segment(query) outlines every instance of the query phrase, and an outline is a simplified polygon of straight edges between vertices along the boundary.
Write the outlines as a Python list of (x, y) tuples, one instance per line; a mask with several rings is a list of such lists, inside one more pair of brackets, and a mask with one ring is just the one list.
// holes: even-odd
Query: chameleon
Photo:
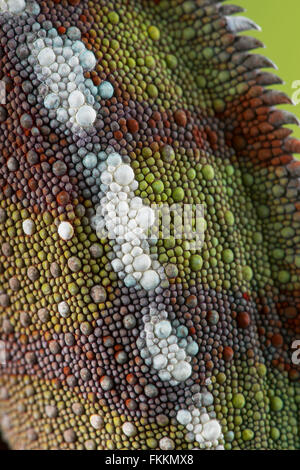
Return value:
[[(292, 351), (300, 337), (300, 214), (299, 191), (300, 162), (292, 155), (300, 152), (300, 144), (286, 125), (299, 123), (295, 116), (279, 107), (292, 101), (273, 86), (283, 82), (266, 68), (274, 68), (272, 61), (252, 51), (263, 46), (259, 40), (242, 34), (258, 26), (240, 14), (243, 8), (213, 0), (0, 0), (0, 78), (1, 82), (0, 131), (0, 425), (3, 439), (11, 449), (114, 450), (215, 450), (299, 449), (299, 364)], [(180, 226), (180, 208), (194, 209), (201, 207), (202, 246), (193, 246), (185, 235), (164, 237), (160, 229), (151, 239), (146, 235), (153, 224), (154, 207), (177, 207), (178, 212), (168, 217), (172, 231)]]

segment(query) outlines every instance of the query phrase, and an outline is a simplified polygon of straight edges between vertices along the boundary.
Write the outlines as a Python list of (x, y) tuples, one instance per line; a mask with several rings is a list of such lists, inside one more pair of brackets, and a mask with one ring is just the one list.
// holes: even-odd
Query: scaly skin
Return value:
[[(81, 0), (38, 0), (40, 14), (0, 14), (1, 78), (6, 83), (7, 101), (0, 109), (0, 157), (1, 161), (0, 226), (1, 265), (0, 332), (6, 346), (6, 365), (0, 366), (0, 412), (3, 435), (11, 448), (42, 449), (189, 449), (203, 447), (177, 419), (178, 410), (190, 408), (195, 392), (203, 393), (207, 414), (221, 425), (222, 433), (211, 446), (223, 445), (227, 449), (299, 449), (299, 366), (292, 363), (292, 342), (299, 338), (300, 280), (300, 219), (299, 188), (300, 164), (291, 154), (300, 152), (300, 145), (283, 125), (295, 122), (294, 116), (273, 107), (290, 101), (284, 94), (266, 87), (281, 81), (275, 76), (259, 69), (273, 64), (248, 51), (260, 45), (256, 39), (240, 36), (237, 32), (256, 26), (230, 15), (241, 10), (213, 0)], [(100, 181), (87, 182), (81, 163), (76, 165), (72, 156), (82, 147), (92, 152), (97, 142), (105, 152), (110, 145), (133, 168), (138, 185), (134, 192), (147, 205), (157, 203), (204, 204), (206, 227), (203, 248), (192, 252), (185, 240), (160, 239), (150, 249), (168, 276), (155, 291), (127, 287), (112, 267), (114, 241), (98, 238), (89, 220), (95, 206), (91, 188)], [(52, 114), (45, 108), (39, 79), (29, 63), (25, 45), (29, 32), (54, 28), (62, 38), (73, 25), (80, 29), (81, 39), (97, 58), (96, 66), (84, 75), (98, 87), (105, 79), (114, 86), (114, 97), (104, 100), (97, 92), (96, 99), (101, 105), (94, 128), (80, 138), (62, 125), (54, 126)], [(189, 335), (200, 347), (191, 361), (191, 377), (174, 385), (160, 379), (141, 353), (139, 339), (150, 308), (167, 311), (170, 322), (187, 327)], [(68, 241), (58, 235), (60, 221), (69, 221), (75, 231)], [(23, 221), (34, 220), (34, 228), (25, 234)], [(62, 316), (58, 305), (68, 303), (69, 312)]]

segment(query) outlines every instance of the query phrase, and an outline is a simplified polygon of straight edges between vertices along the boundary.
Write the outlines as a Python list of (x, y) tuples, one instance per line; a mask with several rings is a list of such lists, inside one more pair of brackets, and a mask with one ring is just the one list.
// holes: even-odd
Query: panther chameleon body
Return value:
[[(258, 40), (238, 34), (257, 26), (246, 18), (233, 15), (243, 10), (214, 0), (0, 0), (0, 78), (5, 85), (6, 99), (0, 107), (0, 330), (6, 356), (0, 368), (0, 413), (2, 435), (12, 449), (299, 449), (299, 365), (292, 364), (292, 343), (299, 338), (300, 282), (300, 163), (291, 154), (300, 152), (300, 144), (284, 125), (297, 122), (296, 117), (274, 106), (290, 102), (284, 94), (269, 88), (281, 79), (261, 69), (274, 65), (267, 58), (249, 52), (262, 45)], [(144, 239), (144, 215), (152, 204), (203, 204), (205, 225), (203, 248), (191, 251), (187, 240), (172, 237), (151, 243)], [(122, 207), (124, 219), (118, 230), (130, 223), (141, 230), (135, 239), (99, 237), (96, 222), (115, 229), (115, 209)]]

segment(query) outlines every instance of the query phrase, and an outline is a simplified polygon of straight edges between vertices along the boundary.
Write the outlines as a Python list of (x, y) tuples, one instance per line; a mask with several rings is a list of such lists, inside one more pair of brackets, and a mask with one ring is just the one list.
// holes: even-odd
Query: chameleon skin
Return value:
[[(0, 280), (0, 333), (6, 345), (7, 364), (0, 366), (0, 416), (3, 436), (12, 449), (194, 449), (202, 445), (187, 436), (187, 428), (176, 420), (178, 410), (190, 407), (194, 392), (205, 393), (207, 412), (221, 424), (224, 449), (299, 449), (299, 366), (292, 363), (292, 342), (299, 338), (300, 280), (300, 220), (299, 187), (300, 164), (291, 154), (300, 152), (300, 144), (283, 125), (297, 122), (294, 116), (274, 106), (291, 102), (285, 95), (268, 87), (281, 82), (278, 77), (260, 69), (272, 66), (270, 61), (249, 51), (261, 45), (258, 40), (238, 34), (256, 25), (233, 15), (242, 9), (211, 0), (182, 1), (104, 0), (38, 0), (39, 14), (0, 14), (1, 78), (6, 84), (7, 104), (0, 106), (0, 159), (1, 163), (0, 224), (1, 267)], [(161, 285), (153, 292), (126, 286), (111, 266), (112, 241), (97, 238), (89, 219), (94, 205), (85, 179), (72, 160), (72, 154), (80, 148), (92, 149), (98, 143), (104, 151), (110, 146), (129, 161), (139, 185), (135, 192), (146, 206), (155, 202), (204, 204), (206, 227), (203, 249), (190, 252), (185, 240), (159, 240), (151, 249), (168, 276), (169, 286)], [(97, 88), (105, 80), (113, 85), (115, 95), (109, 99), (96, 98), (101, 105), (93, 131), (80, 138), (53, 124), (40, 96), (39, 80), (27, 60), (29, 52), (18, 47), (26, 42), (26, 35), (54, 28), (62, 38), (74, 25), (81, 31), (81, 40), (97, 59), (96, 68), (84, 74)], [(186, 328), (199, 349), (191, 362), (192, 376), (175, 386), (162, 381), (141, 355), (138, 343), (147, 309), (151, 306), (166, 311), (171, 321)], [(57, 228), (62, 221), (70, 222), (75, 232), (69, 240), (60, 239)], [(62, 317), (57, 306), (63, 301), (69, 305), (69, 314)], [(34, 221), (30, 234), (24, 233), (24, 221)]]

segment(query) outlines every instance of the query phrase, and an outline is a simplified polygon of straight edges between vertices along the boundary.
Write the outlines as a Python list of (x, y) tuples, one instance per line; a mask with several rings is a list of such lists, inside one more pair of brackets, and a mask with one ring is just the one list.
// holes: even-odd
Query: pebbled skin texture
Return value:
[[(261, 44), (255, 39), (237, 34), (256, 25), (233, 15), (241, 9), (210, 0), (110, 0), (39, 0), (40, 14), (0, 15), (1, 78), (6, 84), (7, 101), (0, 108), (0, 335), (6, 346), (6, 365), (0, 366), (0, 413), (3, 436), (12, 449), (190, 449), (203, 447), (176, 418), (178, 410), (190, 407), (195, 392), (214, 398), (206, 403), (207, 414), (218, 421), (223, 431), (218, 443), (228, 449), (299, 449), (299, 366), (292, 363), (292, 344), (300, 336), (300, 214), (299, 191), (300, 162), (291, 155), (300, 152), (300, 144), (283, 125), (297, 122), (295, 117), (275, 106), (290, 101), (285, 95), (268, 87), (281, 81), (274, 75), (260, 69), (273, 66), (266, 58), (248, 52)], [(154, 291), (127, 287), (111, 267), (112, 240), (98, 238), (89, 221), (95, 205), (81, 167), (76, 166), (71, 156), (81, 148), (91, 149), (98, 143), (104, 152), (109, 146), (131, 165), (138, 183), (135, 193), (146, 204), (175, 202), (204, 205), (206, 226), (203, 249), (191, 252), (184, 240), (160, 240), (150, 248), (169, 278)], [(39, 81), (18, 48), (36, 24), (34, 32), (55, 28), (62, 38), (70, 27), (76, 26), (81, 31), (81, 40), (97, 59), (96, 67), (84, 75), (97, 87), (105, 80), (114, 86), (114, 96), (109, 99), (95, 98), (101, 104), (94, 129), (79, 137), (62, 126), (54, 126), (43, 103)], [(167, 311), (169, 320), (188, 329), (188, 334), (198, 345), (198, 353), (191, 359), (192, 373), (188, 379), (175, 385), (162, 381), (141, 354), (138, 342), (148, 308)], [(72, 238), (66, 241), (58, 237), (59, 222), (68, 220), (75, 230)], [(22, 225), (26, 219), (34, 220), (34, 232), (27, 236)], [(57, 306), (65, 300), (69, 306), (69, 316), (62, 316)], [(103, 294), (100, 300), (95, 293), (95, 286)], [(126, 431), (129, 422), (134, 425), (132, 433)]]

